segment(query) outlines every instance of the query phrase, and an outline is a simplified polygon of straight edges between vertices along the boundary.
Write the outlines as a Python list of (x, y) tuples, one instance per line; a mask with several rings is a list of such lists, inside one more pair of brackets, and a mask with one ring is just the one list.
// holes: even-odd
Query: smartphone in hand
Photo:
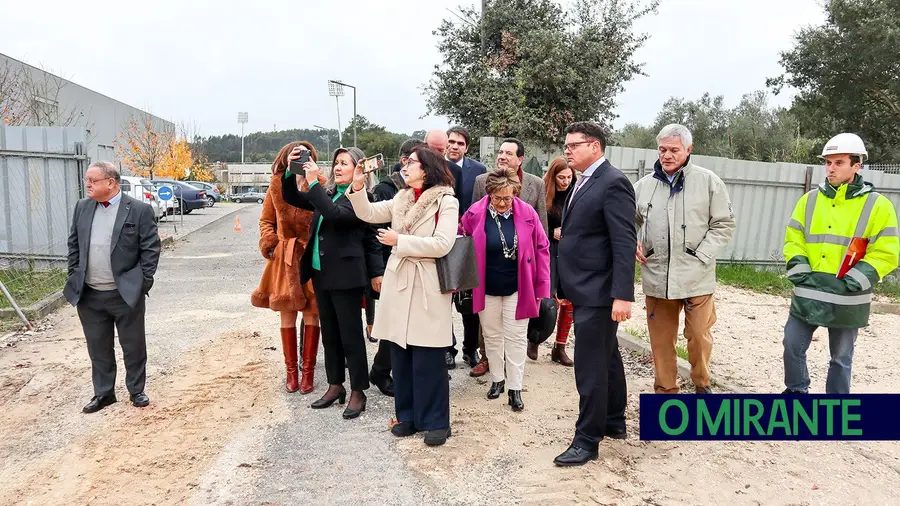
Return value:
[(286, 177), (290, 176), (292, 174), (303, 174), (304, 172), (303, 165), (310, 160), (310, 153), (307, 149), (301, 152), (299, 159), (291, 161), (287, 172)]
[(368, 157), (363, 160), (364, 166), (363, 172), (366, 174), (376, 171), (384, 167), (384, 158), (383, 154), (379, 153), (370, 157)]

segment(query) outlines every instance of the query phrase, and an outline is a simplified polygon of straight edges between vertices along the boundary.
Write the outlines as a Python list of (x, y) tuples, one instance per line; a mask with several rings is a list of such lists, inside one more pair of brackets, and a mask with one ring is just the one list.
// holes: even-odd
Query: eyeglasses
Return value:
[(403, 166), (407, 168), (412, 164), (420, 161), (418, 159), (408, 158), (406, 164)]
[(565, 144), (563, 145), (564, 151), (572, 151), (576, 146), (593, 142), (595, 142), (591, 140), (584, 140), (586, 141), (582, 141)]
[(491, 202), (496, 203), (511, 203), (514, 197), (510, 196), (504, 197), (500, 197), (492, 195), (491, 198)]
[(83, 179), (83, 182), (85, 185), (90, 184), (92, 185), (97, 183), (101, 181), (104, 181), (108, 179), (115, 179), (111, 177), (106, 177), (108, 178), (91, 179), (87, 178)]

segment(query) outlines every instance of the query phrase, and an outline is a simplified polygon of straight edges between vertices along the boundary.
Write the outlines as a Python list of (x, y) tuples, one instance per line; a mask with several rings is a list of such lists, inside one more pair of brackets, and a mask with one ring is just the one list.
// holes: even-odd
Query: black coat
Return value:
[(472, 203), (475, 181), (476, 177), (486, 172), (486, 167), (478, 161), (468, 158), (463, 158), (463, 164), (461, 167), (461, 181), (457, 195), (460, 205), (461, 213), (468, 209)]
[[(454, 183), (453, 187), (455, 195), (459, 201), (463, 193), (463, 187), (464, 181), (462, 169), (458, 164), (448, 161), (446, 163), (454, 179)], [(459, 214), (461, 217), (465, 210), (462, 205), (460, 205)]]
[(636, 215), (636, 203), (633, 185), (623, 173), (605, 160), (594, 172), (569, 199), (564, 208), (561, 237), (558, 247), (558, 260), (556, 264), (562, 296), (577, 306), (596, 307), (610, 307), (614, 299), (633, 301), (636, 241), (635, 219)]
[(296, 207), (314, 211), (308, 244), (300, 263), (301, 284), (311, 279), (314, 269), (312, 265), (313, 243), (320, 217), (324, 218), (319, 231), (319, 250), (322, 279), (321, 285), (327, 290), (345, 290), (368, 286), (371, 280), (384, 274), (384, 264), (381, 253), (381, 244), (377, 241), (375, 229), (371, 226), (357, 218), (350, 201), (343, 195), (332, 203), (333, 192), (327, 192), (322, 185), (316, 184), (306, 192), (300, 192), (293, 180), (282, 183), (282, 196), (285, 202)]

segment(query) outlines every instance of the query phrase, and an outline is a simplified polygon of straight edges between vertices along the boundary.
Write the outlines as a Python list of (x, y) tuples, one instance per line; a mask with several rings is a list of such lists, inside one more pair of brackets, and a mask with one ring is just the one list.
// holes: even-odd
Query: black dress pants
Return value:
[(445, 363), (445, 348), (433, 348), (413, 346), (408, 345), (405, 349), (391, 341), (394, 384), (396, 418), (398, 422), (412, 422), (416, 429), (423, 431), (446, 429), (450, 427), (449, 381)]
[(113, 395), (114, 391), (117, 371), (114, 347), (116, 328), (118, 332), (126, 371), (125, 382), (128, 392), (134, 396), (145, 391), (147, 353), (145, 327), (145, 298), (141, 297), (136, 307), (132, 308), (124, 301), (117, 290), (107, 291), (96, 291), (85, 285), (83, 294), (77, 306), (77, 311), (86, 338), (88, 351), (92, 366), (92, 379), (95, 396)]
[(627, 390), (623, 362), (619, 351), (616, 333), (619, 324), (611, 319), (611, 307), (592, 307), (574, 306), (575, 343), (574, 364), (577, 390), (580, 398), (574, 445), (592, 451), (596, 450), (607, 431), (620, 432), (625, 430), (625, 412), (627, 396)]
[(364, 287), (345, 290), (327, 290), (321, 286), (321, 273), (315, 272), (312, 279), (319, 314), (325, 360), (326, 377), (329, 385), (342, 385), (345, 381), (345, 358), (350, 378), (351, 390), (362, 391), (369, 388), (368, 369), (364, 330), (360, 317), (360, 308), (364, 292)]

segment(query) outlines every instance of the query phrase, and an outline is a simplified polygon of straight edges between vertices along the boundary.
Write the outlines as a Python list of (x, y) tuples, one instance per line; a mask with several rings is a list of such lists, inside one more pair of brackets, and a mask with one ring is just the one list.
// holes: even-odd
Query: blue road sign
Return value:
[(158, 195), (161, 201), (167, 201), (172, 199), (173, 195), (172, 189), (166, 186), (162, 186), (158, 191)]

